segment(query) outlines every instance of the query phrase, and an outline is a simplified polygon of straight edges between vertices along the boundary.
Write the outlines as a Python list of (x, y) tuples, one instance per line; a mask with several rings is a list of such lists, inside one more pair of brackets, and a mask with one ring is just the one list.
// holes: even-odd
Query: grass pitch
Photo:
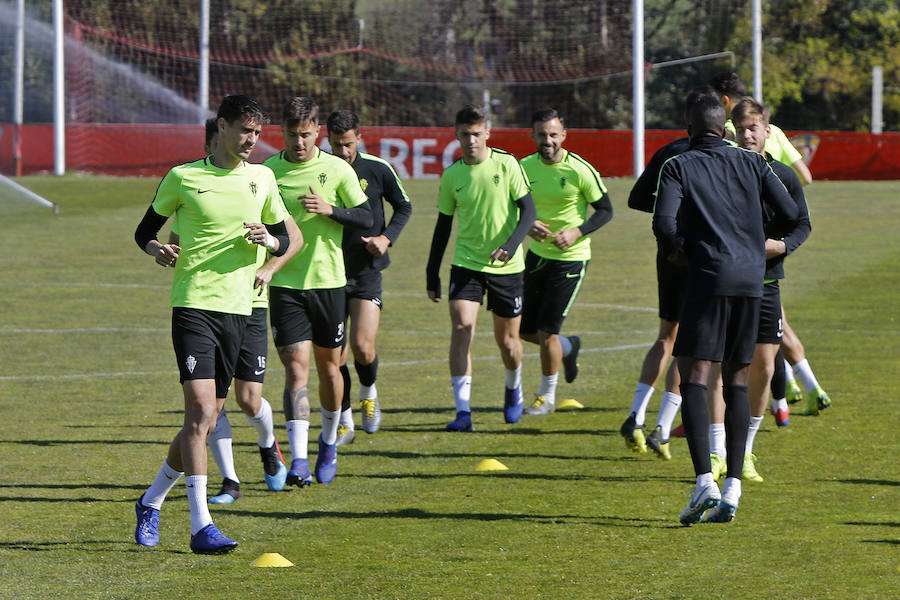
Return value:
[[(436, 211), (436, 182), (408, 182), (415, 214), (391, 254), (379, 344), (383, 431), (367, 436), (358, 424), (357, 442), (339, 452), (339, 475), (333, 484), (279, 493), (266, 492), (252, 430), (229, 399), (243, 500), (211, 511), (218, 526), (241, 544), (230, 556), (209, 557), (190, 554), (187, 503), (180, 483), (162, 509), (160, 546), (148, 550), (133, 543), (134, 501), (152, 480), (181, 421), (182, 402), (169, 332), (168, 290), (171, 276), (135, 247), (132, 235), (159, 181), (68, 176), (24, 178), (18, 181), (61, 206), (57, 217), (44, 208), (0, 201), (5, 228), (0, 247), (0, 595), (10, 598), (512, 598), (896, 598), (900, 568), (897, 376), (900, 372), (900, 328), (896, 290), (900, 288), (900, 208), (897, 182), (816, 182), (806, 189), (814, 224), (811, 238), (788, 261), (782, 297), (792, 324), (806, 345), (808, 358), (835, 404), (817, 418), (792, 415), (790, 427), (778, 431), (768, 416), (756, 441), (763, 484), (746, 483), (737, 518), (732, 524), (682, 527), (676, 522), (694, 482), (685, 441), (675, 439), (671, 463), (628, 453), (617, 431), (631, 402), (640, 363), (657, 330), (653, 241), (648, 216), (625, 207), (631, 180), (608, 180), (616, 216), (593, 237), (593, 258), (584, 287), (563, 331), (582, 336), (581, 373), (573, 385), (560, 384), (559, 398), (577, 398), (586, 408), (504, 425), (501, 412), (503, 371), (491, 334), (490, 318), (483, 311), (473, 350), (474, 435), (443, 433), (453, 412), (446, 358), (450, 332), (446, 301), (431, 305), (424, 292), (424, 272)], [(279, 439), (287, 450), (280, 405), (283, 374), (273, 349), (265, 393), (275, 408)], [(297, 565), (284, 570), (249, 567), (263, 552), (278, 552)], [(525, 383), (528, 397), (538, 388), (537, 348), (526, 346)], [(483, 474), (474, 468), (485, 457), (502, 461), (510, 471)], [(655, 394), (647, 420), (653, 424), (660, 393)], [(210, 489), (215, 492), (219, 475), (211, 462)]]

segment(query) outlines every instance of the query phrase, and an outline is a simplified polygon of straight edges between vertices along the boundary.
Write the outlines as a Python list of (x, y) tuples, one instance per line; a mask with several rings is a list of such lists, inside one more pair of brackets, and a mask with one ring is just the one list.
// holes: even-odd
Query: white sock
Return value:
[(191, 535), (194, 535), (212, 522), (207, 503), (207, 475), (192, 475), (185, 477), (185, 481), (190, 511), (191, 531)]
[(516, 389), (521, 387), (521, 382), (522, 364), (521, 361), (515, 370), (506, 369), (506, 382), (505, 384), (507, 389)]
[(644, 383), (638, 382), (636, 388), (630, 413), (635, 413), (635, 420), (638, 427), (644, 426), (647, 406), (654, 391), (653, 387)]
[(471, 376), (452, 376), (451, 380), (456, 408), (456, 412), (471, 412), (470, 404), (471, 390)]
[(217, 466), (223, 478), (227, 478), (239, 483), (235, 469), (232, 445), (232, 429), (224, 409), (218, 414), (216, 425), (210, 432), (207, 438), (207, 444)]
[(725, 443), (725, 427), (724, 423), (711, 423), (709, 426), (709, 432), (710, 452), (719, 456), (722, 458), (726, 458), (727, 453)]
[(352, 408), (350, 408), (341, 411), (340, 420), (340, 424), (351, 431), (355, 430), (352, 413)]
[(748, 432), (745, 448), (745, 454), (752, 453), (755, 437), (764, 418), (765, 417), (759, 417), (751, 416), (749, 421)]
[(257, 432), (258, 436), (258, 445), (262, 448), (271, 448), (275, 443), (273, 415), (271, 406), (265, 398), (261, 398), (261, 405), (260, 409), (256, 415), (252, 417), (247, 416), (247, 419)]
[(775, 411), (782, 410), (788, 410), (788, 404), (785, 398), (779, 399), (772, 398), (771, 402), (772, 406)]
[(661, 427), (661, 435), (664, 440), (670, 438), (672, 424), (679, 411), (683, 399), (680, 395), (670, 392), (664, 392), (661, 403), (656, 425)]
[(819, 386), (819, 384), (806, 358), (805, 358), (793, 366), (793, 371), (800, 383), (803, 387), (805, 392), (808, 393), (812, 391)]
[(177, 471), (170, 467), (167, 462), (164, 462), (153, 482), (142, 497), (141, 502), (144, 506), (160, 509), (165, 498), (183, 474), (183, 472)]
[(321, 408), (322, 428), (321, 434), (323, 442), (328, 445), (331, 445), (335, 443), (337, 438), (337, 430), (341, 411), (330, 411)]
[(794, 381), (794, 374), (792, 365), (785, 359), (784, 361), (786, 381)]
[(560, 335), (557, 336), (562, 349), (562, 356), (565, 357), (571, 353), (572, 349), (572, 345), (568, 337)]
[(712, 472), (707, 472), (697, 476), (696, 481), (697, 487), (707, 487), (711, 485), (715, 485), (715, 481), (712, 476)]
[(727, 477), (723, 485), (721, 493), (723, 500), (735, 507), (737, 507), (742, 492), (740, 479), (732, 477)]
[(361, 400), (372, 399), (377, 398), (377, 390), (374, 382), (371, 386), (360, 385), (359, 392), (359, 399)]
[(552, 404), (555, 403), (555, 393), (558, 382), (558, 373), (548, 376), (542, 375), (541, 380), (540, 389), (537, 395), (544, 398), (548, 402)]
[(310, 424), (309, 420), (290, 420), (286, 422), (286, 427), (292, 458), (308, 458), (308, 436)]

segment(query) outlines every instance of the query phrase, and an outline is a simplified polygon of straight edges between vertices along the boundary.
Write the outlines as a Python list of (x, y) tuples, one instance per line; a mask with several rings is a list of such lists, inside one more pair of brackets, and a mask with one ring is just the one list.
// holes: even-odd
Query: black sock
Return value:
[(747, 386), (733, 385), (724, 385), (723, 394), (726, 407), (725, 416), (727, 477), (741, 478), (742, 469), (746, 445), (747, 435), (750, 417), (750, 411)]
[(781, 349), (779, 349), (775, 358), (775, 370), (770, 385), (771, 393), (775, 399), (784, 399), (786, 396), (786, 377), (783, 353)]
[(371, 364), (364, 365), (357, 361), (355, 361), (354, 365), (361, 385), (370, 386), (374, 384), (376, 380), (378, 367), (378, 359), (377, 355)]
[(696, 475), (711, 472), (709, 441), (709, 414), (707, 404), (707, 385), (682, 382), (680, 386), (682, 398), (682, 417), (687, 441)]
[(349, 410), (351, 406), (350, 394), (351, 390), (351, 379), (348, 365), (344, 364), (339, 368), (344, 382), (344, 387), (341, 410), (344, 411)]

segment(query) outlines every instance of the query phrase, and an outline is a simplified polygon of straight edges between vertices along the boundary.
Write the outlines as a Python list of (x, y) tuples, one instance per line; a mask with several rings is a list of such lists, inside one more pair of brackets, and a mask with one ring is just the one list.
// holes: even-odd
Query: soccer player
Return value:
[[(264, 283), (254, 296), (252, 314), (248, 319), (240, 350), (237, 368), (234, 375), (236, 401), (258, 436), (257, 442), (263, 464), (265, 480), (269, 489), (276, 492), (284, 488), (287, 471), (274, 434), (273, 414), (270, 403), (262, 396), (262, 390), (267, 359), (268, 347), (267, 315), (268, 303), (267, 290)], [(224, 406), (206, 440), (209, 450), (223, 477), (220, 491), (208, 500), (210, 504), (230, 504), (242, 497), (240, 482), (235, 469), (232, 446), (232, 429)], [(286, 226), (292, 243), (284, 256), (289, 259), (302, 246), (302, 236), (293, 219), (285, 219)], [(207, 155), (214, 154), (218, 133), (217, 119), (207, 119), (206, 124), (205, 151)], [(265, 249), (260, 247), (258, 251), (260, 269), (256, 275), (263, 281), (268, 281), (271, 275), (265, 266), (267, 255)], [(179, 245), (177, 218), (174, 218), (169, 244)]]
[(459, 214), (459, 224), (450, 275), (449, 308), (452, 327), (449, 356), (451, 381), (456, 408), (456, 418), (445, 427), (447, 431), (469, 432), (473, 430), (470, 405), (472, 373), (470, 348), (475, 332), (479, 308), (486, 292), (488, 297), (487, 309), (493, 312), (494, 337), (506, 370), (504, 418), (507, 423), (517, 423), (524, 408), (521, 386), (522, 348), (519, 332), (522, 310), (524, 261), (521, 244), (534, 222), (535, 210), (525, 174), (515, 157), (503, 151), (486, 146), (490, 133), (482, 109), (470, 104), (458, 111), (455, 120), (455, 137), (460, 143), (462, 157), (445, 170), (440, 181), (437, 222), (435, 226), (426, 273), (426, 288), (429, 299), (437, 303), (441, 296), (440, 265), (450, 237), (454, 215)]
[[(767, 140), (765, 149), (774, 159), (792, 167), (805, 186), (812, 182), (812, 175), (801, 154), (791, 143), (781, 129), (774, 125), (769, 124), (770, 134)], [(735, 105), (744, 97), (748, 96), (746, 86), (742, 79), (734, 72), (724, 72), (714, 75), (709, 84), (716, 90), (726, 110), (726, 114), (730, 115)], [(735, 127), (729, 119), (725, 125), (728, 136), (732, 139), (735, 134)]]
[(344, 160), (321, 151), (316, 145), (320, 129), (318, 106), (310, 97), (295, 97), (287, 102), (282, 112), (282, 127), (285, 149), (263, 163), (273, 170), (287, 209), (297, 222), (303, 235), (304, 245), (297, 254), (274, 275), (270, 283), (271, 320), (274, 342), (285, 370), (284, 409), (292, 459), (286, 485), (306, 486), (312, 482), (307, 453), (310, 409), (307, 389), (311, 351), (315, 358), (318, 377), (322, 424), (314, 473), (318, 483), (331, 483), (337, 472), (337, 432), (343, 392), (343, 379), (340, 372), (341, 350), (344, 343), (345, 287), (347, 283), (341, 246), (345, 226), (366, 228), (372, 225), (371, 212), (355, 172)]
[[(348, 110), (340, 110), (332, 113), (325, 123), (333, 154), (343, 159), (352, 166), (367, 197), (373, 220), (369, 228), (344, 227), (342, 246), (347, 277), (346, 302), (351, 324), (349, 332), (350, 348), (354, 357), (354, 366), (360, 382), (359, 398), (361, 407), (363, 429), (370, 434), (377, 432), (381, 422), (381, 411), (376, 385), (378, 361), (375, 345), (382, 307), (382, 272), (390, 263), (388, 248), (394, 244), (412, 212), (411, 203), (394, 169), (385, 161), (375, 156), (357, 151), (360, 141), (359, 120), (356, 114)], [(344, 390), (337, 445), (352, 442), (355, 434), (350, 397), (351, 382), (345, 344), (342, 357), (341, 372), (344, 383)], [(389, 224), (385, 220), (384, 200), (391, 205), (393, 211)]]
[[(529, 235), (536, 241), (531, 244), (525, 258), (524, 290), (525, 294), (520, 333), (522, 339), (539, 345), (542, 371), (540, 388), (533, 403), (525, 409), (526, 414), (543, 415), (553, 413), (560, 365), (564, 363), (566, 382), (573, 381), (577, 373), (577, 355), (581, 341), (576, 335), (570, 338), (558, 335), (580, 288), (591, 256), (590, 234), (612, 219), (613, 209), (606, 189), (597, 171), (579, 156), (561, 147), (567, 136), (562, 117), (552, 107), (536, 111), (532, 116), (532, 138), (538, 151), (522, 159), (521, 163), (530, 184), (536, 210), (536, 219)], [(590, 203), (594, 213), (587, 219), (587, 207)]]
[[(666, 371), (677, 334), (679, 317), (684, 300), (686, 270), (683, 266), (674, 264), (666, 259), (662, 247), (658, 244), (656, 260), (660, 325), (657, 339), (645, 356), (629, 413), (619, 430), (628, 448), (639, 453), (646, 453), (648, 445), (663, 461), (672, 459), (669, 443), (672, 424), (679, 410), (682, 400), (679, 390), (680, 378), (674, 361)], [(630, 208), (652, 214), (656, 198), (656, 189), (661, 169), (667, 160), (689, 149), (690, 137), (684, 137), (665, 145), (655, 153), (631, 190), (628, 202)], [(656, 424), (650, 435), (645, 437), (643, 428), (648, 405), (656, 385), (665, 372), (665, 388)], [(684, 113), (685, 125), (689, 123), (690, 108), (701, 98), (707, 96), (719, 98), (710, 86), (701, 86), (690, 91), (685, 100)]]
[[(235, 550), (237, 542), (224, 536), (212, 522), (206, 499), (207, 475), (206, 437), (224, 403), (234, 372), (247, 317), (251, 314), (254, 286), (258, 284), (257, 269), (258, 245), (263, 245), (275, 254), (285, 254), (290, 243), (285, 219), (287, 215), (271, 170), (246, 162), (258, 139), (265, 116), (257, 104), (245, 95), (226, 96), (217, 112), (219, 139), (214, 156), (172, 168), (160, 183), (153, 202), (135, 232), (136, 243), (160, 265), (175, 268), (171, 297), (173, 342), (185, 399), (184, 425), (170, 445), (168, 456), (152, 484), (135, 504), (137, 519), (135, 540), (146, 547), (159, 544), (158, 522), (162, 503), (181, 475), (185, 473), (191, 525), (191, 550), (196, 553), (217, 554)], [(177, 215), (181, 245), (163, 244), (156, 239), (159, 229), (171, 215)]]
[[(777, 229), (770, 218), (766, 223), (766, 266), (757, 339), (749, 375), (750, 420), (745, 448), (742, 478), (759, 482), (764, 481), (757, 469), (757, 458), (753, 451), (754, 441), (767, 409), (770, 383), (775, 371), (775, 361), (782, 338), (782, 311), (779, 282), (784, 276), (783, 261), (808, 237), (811, 228), (805, 199), (801, 183), (792, 169), (768, 155), (764, 149), (769, 132), (767, 108), (752, 98), (746, 97), (736, 103), (731, 115), (736, 131), (736, 142), (740, 147), (763, 155), (775, 173), (789, 192), (797, 206), (798, 220), (794, 229), (786, 231)], [(783, 406), (777, 409), (783, 412), (782, 422), (787, 423), (787, 405), (782, 397)]]
[[(708, 521), (731, 521), (741, 496), (741, 474), (749, 417), (747, 389), (749, 365), (753, 356), (765, 264), (765, 238), (760, 201), (771, 208), (778, 222), (792, 227), (796, 222), (796, 205), (763, 157), (727, 144), (723, 139), (725, 110), (715, 98), (703, 97), (692, 106), (690, 114), (691, 149), (667, 161), (661, 172), (652, 226), (668, 259), (687, 264), (687, 293), (674, 348), (682, 381), (682, 414), (697, 481), (689, 503), (679, 517), (682, 524), (689, 525), (698, 521), (709, 508)], [(707, 383), (712, 362), (721, 363), (728, 453), (727, 476), (721, 494), (711, 472), (708, 432)]]

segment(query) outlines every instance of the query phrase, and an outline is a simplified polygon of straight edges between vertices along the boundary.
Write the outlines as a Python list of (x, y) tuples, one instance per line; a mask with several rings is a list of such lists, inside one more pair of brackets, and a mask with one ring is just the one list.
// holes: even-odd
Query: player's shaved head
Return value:
[(690, 114), (690, 132), (691, 138), (700, 137), (706, 135), (713, 135), (721, 137), (723, 134), (726, 117), (724, 108), (716, 97), (705, 96), (701, 98), (691, 107)]

